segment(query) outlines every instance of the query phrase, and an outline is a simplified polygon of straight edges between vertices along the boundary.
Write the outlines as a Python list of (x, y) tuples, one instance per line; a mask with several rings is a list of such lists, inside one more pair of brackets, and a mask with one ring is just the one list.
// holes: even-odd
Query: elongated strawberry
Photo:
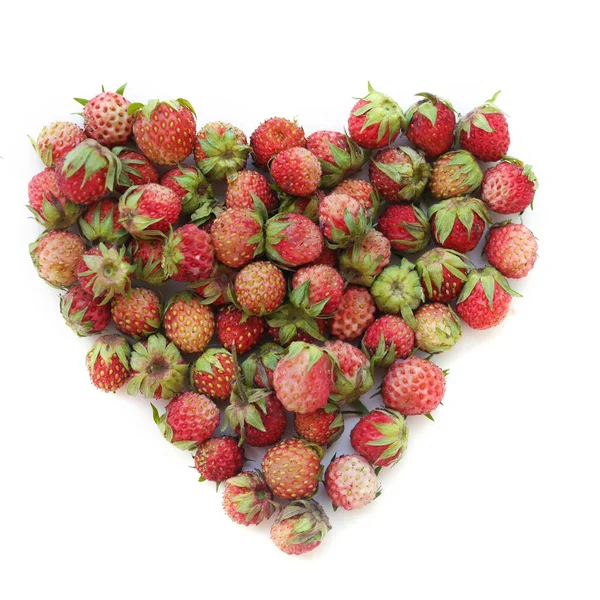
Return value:
[(117, 335), (106, 335), (98, 337), (87, 355), (86, 362), (92, 383), (99, 389), (105, 392), (115, 392), (126, 384), (131, 374), (131, 367), (130, 363), (131, 349), (125, 337)]
[(415, 205), (402, 203), (387, 206), (379, 218), (377, 227), (390, 242), (393, 251), (399, 253), (414, 253), (419, 252), (427, 246), (431, 238), (428, 219), (421, 209)]
[(467, 263), (468, 258), (462, 254), (453, 250), (442, 248), (433, 248), (419, 257), (416, 262), (416, 267), (421, 279), (421, 282), (426, 300), (432, 302), (439, 302), (446, 303), (458, 296), (466, 280), (469, 267)]
[(60, 305), (61, 313), (67, 324), (76, 333), (80, 336), (87, 336), (94, 333), (98, 333), (106, 328), (110, 322), (111, 316), (110, 306), (106, 305), (102, 305), (80, 286), (73, 286), (60, 298)]
[(465, 150), (460, 150), (445, 153), (433, 163), (431, 176), (428, 185), (430, 191), (435, 198), (439, 200), (467, 194), (472, 192), (480, 186), (483, 176), (481, 169), (476, 161), (474, 156)]
[(266, 483), (262, 472), (258, 470), (251, 472), (242, 472), (237, 476), (230, 478), (226, 481), (227, 486), (223, 495), (223, 508), (227, 515), (236, 523), (244, 525), (258, 525), (264, 520), (268, 520), (276, 510), (277, 504), (273, 499), (273, 495)]
[(81, 232), (90, 242), (120, 245), (127, 241), (129, 234), (119, 222), (118, 202), (112, 198), (105, 198), (87, 206), (84, 214), (79, 220), (79, 225)]
[(170, 232), (164, 244), (162, 266), (166, 275), (176, 281), (185, 282), (196, 282), (211, 275), (214, 265), (214, 252), (210, 235), (191, 223)]
[(258, 167), (266, 167), (270, 159), (279, 153), (290, 148), (297, 147), (306, 147), (306, 141), (303, 129), (296, 123), (283, 118), (271, 118), (262, 123), (252, 134), (250, 140), (250, 144), (252, 148), (253, 160)]
[(242, 310), (232, 305), (221, 307), (217, 315), (216, 327), (218, 337), (224, 347), (230, 351), (234, 346), (238, 354), (243, 354), (258, 344), (265, 330), (265, 321), (261, 317), (245, 315)]
[(413, 350), (415, 342), (415, 334), (413, 329), (402, 319), (396, 315), (383, 315), (374, 321), (367, 329), (363, 338), (362, 345), (363, 350), (370, 358), (373, 365), (383, 367), (388, 367), (399, 358), (407, 358)]
[(328, 447), (338, 440), (344, 430), (344, 421), (341, 409), (335, 403), (329, 403), (313, 412), (303, 414), (297, 413), (294, 414), (294, 426), (297, 434), (309, 442), (316, 444), (323, 447)]
[(71, 122), (58, 121), (43, 127), (36, 141), (30, 138), (30, 140), (36, 152), (46, 167), (57, 167), (63, 158), (72, 150), (87, 138), (82, 128), (76, 124)]
[(287, 267), (297, 267), (311, 262), (320, 255), (324, 244), (323, 237), (318, 227), (308, 218), (300, 214), (287, 213), (276, 215), (267, 221), (265, 230), (266, 240), (265, 252), (268, 258), (279, 265)]
[(180, 165), (167, 171), (160, 177), (160, 184), (174, 191), (180, 199), (181, 203), (181, 210), (182, 214), (190, 214), (195, 213), (202, 207), (206, 208), (207, 215), (211, 213), (207, 210), (216, 204), (212, 187), (202, 172), (196, 167)]
[(207, 347), (215, 331), (215, 320), (213, 311), (211, 307), (203, 304), (197, 296), (191, 291), (182, 291), (174, 294), (166, 304), (164, 314), (164, 329), (167, 336), (182, 352), (191, 353), (203, 352)]
[(139, 287), (134, 287), (127, 294), (115, 296), (111, 304), (111, 314), (116, 327), (120, 332), (136, 339), (143, 339), (156, 332), (161, 325), (162, 317), (162, 304), (157, 294), (151, 290)]

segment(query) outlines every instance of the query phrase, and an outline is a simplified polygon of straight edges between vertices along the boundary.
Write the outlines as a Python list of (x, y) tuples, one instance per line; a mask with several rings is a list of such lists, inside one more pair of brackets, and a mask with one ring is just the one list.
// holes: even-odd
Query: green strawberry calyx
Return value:
[(379, 125), (378, 132), (377, 142), (379, 142), (387, 135), (387, 142), (391, 144), (405, 126), (404, 114), (401, 108), (393, 99), (386, 95), (373, 89), (369, 81), (368, 84), (368, 94), (362, 98), (366, 103), (352, 112), (353, 116), (366, 116), (361, 131), (373, 125)]
[(466, 196), (458, 196), (453, 198), (447, 199), (431, 206), (428, 213), (429, 218), (435, 217), (436, 234), (439, 242), (443, 244), (453, 230), (456, 220), (463, 224), (467, 231), (468, 237), (470, 237), (474, 221), (474, 216), (477, 215), (487, 224), (491, 223), (487, 210), (483, 201), (477, 198)]
[(496, 283), (506, 292), (514, 297), (521, 297), (521, 295), (511, 288), (506, 278), (496, 269), (490, 266), (487, 266), (481, 269), (473, 269), (469, 274), (466, 282), (457, 301), (458, 304), (467, 300), (477, 285), (480, 284), (489, 303), (490, 310), (493, 310), (493, 306), (495, 293), (495, 285)]

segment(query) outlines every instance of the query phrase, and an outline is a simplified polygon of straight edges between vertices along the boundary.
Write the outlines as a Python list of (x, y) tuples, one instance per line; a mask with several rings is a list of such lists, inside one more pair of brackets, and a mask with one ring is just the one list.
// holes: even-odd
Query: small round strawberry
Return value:
[(379, 485), (376, 474), (371, 464), (359, 454), (342, 455), (332, 460), (325, 473), (325, 489), (333, 504), (334, 508), (341, 507), (348, 511), (364, 507), (378, 496)]
[(263, 244), (262, 231), (263, 221), (257, 213), (247, 209), (227, 209), (215, 219), (210, 232), (216, 257), (222, 263), (230, 267), (239, 269), (247, 264), (256, 256), (262, 252)]
[(477, 330), (486, 329), (496, 326), (507, 316), (510, 307), (510, 303), (513, 296), (521, 297), (518, 293), (511, 289), (506, 279), (499, 271), (492, 267), (485, 267), (481, 269), (475, 269), (470, 272), (462, 291), (457, 301), (456, 310), (461, 319), (470, 327)]
[(306, 141), (303, 129), (296, 123), (283, 118), (271, 118), (262, 123), (252, 134), (250, 140), (254, 163), (259, 167), (267, 167), (270, 159), (279, 153), (290, 148), (297, 147), (306, 147)]
[(269, 182), (265, 176), (257, 172), (248, 170), (242, 170), (228, 184), (225, 197), (225, 204), (227, 208), (248, 209), (254, 209), (255, 197), (259, 199), (264, 205), (268, 212), (272, 212), (277, 208), (279, 201), (277, 197), (270, 188)]
[(306, 148), (318, 158), (322, 169), (322, 175), (320, 185), (324, 187), (331, 187), (337, 185), (344, 179), (359, 171), (363, 164), (365, 159), (364, 151), (347, 135), (333, 131), (317, 131), (309, 136), (306, 141)]
[(497, 269), (504, 276), (510, 278), (524, 278), (534, 266), (537, 258), (537, 252), (538, 246), (536, 238), (530, 230), (522, 224), (505, 223), (491, 228), (484, 250), (490, 264)]
[(92, 383), (99, 389), (106, 392), (114, 392), (123, 387), (130, 377), (131, 373), (130, 359), (131, 355), (131, 349), (127, 341), (123, 336), (115, 335), (104, 335), (96, 339), (86, 358), (87, 366)]
[(530, 165), (525, 165), (522, 161), (504, 156), (504, 159), (486, 171), (483, 178), (481, 192), (481, 198), (490, 210), (503, 215), (520, 213), (532, 205), (538, 185), (538, 181)]
[(503, 112), (495, 105), (495, 101), (500, 92), (499, 91), (482, 105), (474, 109), (461, 119), (458, 125), (459, 138), (462, 148), (470, 152), (479, 160), (486, 162), (497, 161), (507, 154), (510, 143), (510, 138), (507, 121)]
[(139, 287), (134, 287), (127, 294), (115, 296), (111, 304), (111, 314), (116, 327), (120, 332), (136, 339), (143, 339), (156, 332), (160, 326), (162, 319), (162, 304), (157, 294), (151, 290)]
[(391, 242), (379, 231), (372, 228), (362, 240), (341, 251), (340, 256), (340, 269), (343, 279), (348, 282), (368, 287), (372, 284), (376, 276), (389, 264), (391, 256)]
[(133, 239), (130, 245), (130, 250), (135, 270), (134, 278), (140, 281), (159, 286), (166, 281), (167, 277), (162, 267), (164, 241), (161, 239), (145, 240)]
[(222, 345), (231, 352), (234, 346), (237, 352), (240, 355), (245, 353), (258, 344), (265, 330), (265, 321), (261, 317), (245, 315), (242, 310), (232, 305), (228, 305), (219, 309), (216, 323), (217, 335)]
[(414, 202), (420, 198), (426, 186), (431, 174), (431, 167), (419, 152), (407, 146), (402, 146), (398, 148), (389, 148), (378, 151), (371, 160), (369, 167), (369, 176), (372, 183), (385, 199), (391, 202)]
[(294, 426), (297, 434), (309, 442), (316, 444), (323, 447), (329, 447), (340, 437), (344, 430), (344, 422), (341, 410), (336, 404), (328, 403), (323, 407), (313, 412), (301, 414), (295, 412), (294, 419)]
[(434, 353), (443, 352), (449, 350), (459, 341), (462, 334), (462, 329), (460, 321), (454, 311), (449, 306), (439, 303), (430, 303), (422, 306), (416, 311), (415, 316), (417, 324), (415, 334), (416, 346), (421, 350), (428, 353)]
[(413, 356), (405, 360), (399, 360), (392, 364), (382, 382), (382, 396), (384, 404), (388, 407), (399, 412), (403, 415), (424, 415), (429, 414), (438, 407), (444, 396), (446, 385), (444, 372), (435, 364), (427, 360)]
[(194, 457), (195, 466), (200, 475), (200, 481), (208, 480), (219, 483), (236, 475), (241, 472), (245, 458), (244, 452), (243, 448), (238, 445), (238, 440), (230, 436), (222, 436), (224, 437), (211, 438), (200, 444)]
[(223, 495), (223, 507), (226, 514), (236, 523), (247, 526), (260, 524), (264, 520), (268, 520), (274, 512), (276, 507), (272, 493), (268, 487), (261, 471), (257, 470), (252, 472), (242, 472), (237, 476), (230, 478), (226, 481), (227, 486)]
[(287, 500), (313, 497), (317, 491), (321, 474), (321, 460), (323, 456), (323, 449), (319, 446), (296, 438), (292, 438), (281, 442), (269, 449), (262, 460), (262, 470), (268, 485), (275, 495)]
[(233, 381), (235, 377), (234, 363), (231, 354), (226, 350), (222, 348), (210, 348), (203, 353), (192, 366), (190, 370), (190, 385), (199, 393), (204, 394), (215, 400), (224, 401), (228, 401), (231, 395)]
[(267, 261), (257, 261), (247, 265), (238, 273), (235, 280), (234, 289), (237, 302), (244, 311), (253, 315), (264, 316), (273, 312), (283, 303), (286, 293), (286, 282), (281, 270), (273, 264)]
[(269, 342), (260, 346), (260, 348), (252, 353), (243, 363), (242, 368), (248, 379), (260, 388), (269, 389), (273, 389), (273, 373), (279, 361), (285, 353), (285, 349), (275, 343)]
[(367, 288), (352, 285), (347, 287), (342, 297), (338, 310), (334, 314), (330, 322), (331, 333), (338, 338), (344, 340), (352, 340), (362, 335), (366, 329), (374, 320), (376, 311), (374, 299)]
[(345, 194), (332, 194), (325, 197), (319, 206), (319, 223), (324, 236), (332, 247), (345, 247), (361, 239), (368, 231), (370, 224), (370, 218), (362, 205), (352, 197)]
[(465, 150), (460, 150), (445, 153), (433, 163), (431, 176), (428, 185), (430, 193), (438, 200), (461, 196), (472, 192), (480, 186), (483, 178), (483, 174), (474, 156)]
[(181, 99), (167, 101), (151, 100), (145, 105), (135, 103), (130, 105), (128, 112), (134, 115), (133, 134), (137, 145), (141, 151), (145, 155), (154, 163), (161, 166), (175, 166), (189, 156), (192, 151), (196, 135), (195, 111), (187, 100)]
[(58, 121), (42, 128), (36, 142), (32, 140), (32, 144), (45, 165), (50, 168), (57, 167), (63, 158), (72, 150), (87, 138), (82, 128), (71, 122)]
[(215, 320), (212, 308), (202, 303), (198, 297), (191, 291), (183, 291), (175, 294), (171, 297), (165, 308), (164, 315), (164, 328), (166, 336), (183, 352), (188, 353), (203, 352), (207, 347), (215, 331)]
[(233, 285), (238, 272), (233, 269), (215, 261), (215, 264), (212, 272), (208, 278), (201, 279), (193, 283), (192, 289), (207, 303), (217, 307), (231, 303), (227, 291)]
[(458, 296), (463, 287), (466, 280), (469, 267), (466, 262), (468, 258), (459, 252), (443, 248), (433, 248), (419, 257), (416, 262), (416, 267), (420, 277), (426, 301), (446, 303)]
[(60, 305), (61, 313), (68, 326), (80, 336), (86, 336), (100, 332), (106, 328), (110, 322), (111, 318), (110, 305), (102, 305), (80, 286), (78, 285), (70, 288), (60, 299)]
[(160, 176), (153, 164), (142, 154), (128, 149), (124, 147), (118, 147), (113, 149), (113, 153), (119, 157), (122, 166), (122, 170), (117, 188), (117, 191), (121, 194), (125, 193), (129, 187), (151, 183), (158, 184)]
[(296, 290), (306, 283), (308, 306), (313, 308), (319, 304), (319, 315), (326, 315), (334, 313), (341, 301), (344, 289), (344, 282), (338, 271), (331, 267), (324, 265), (313, 265), (298, 269), (292, 279), (292, 290)]
[(403, 112), (399, 105), (388, 96), (373, 89), (369, 82), (368, 87), (368, 94), (354, 105), (348, 121), (348, 128), (350, 136), (360, 147), (372, 149), (379, 148), (392, 144), (399, 135), (404, 124), (404, 117)]
[(79, 225), (81, 232), (90, 242), (95, 243), (103, 242), (110, 245), (114, 244), (119, 245), (125, 242), (130, 235), (119, 222), (118, 201), (112, 198), (105, 198), (87, 206), (84, 214), (79, 220)]
[(75, 223), (81, 212), (81, 207), (77, 204), (68, 200), (58, 187), (55, 170), (48, 168), (33, 176), (28, 185), (29, 210), (40, 225), (49, 230), (58, 229), (66, 229)]
[(301, 555), (311, 551), (318, 547), (331, 527), (326, 514), (320, 505), (315, 500), (295, 500), (282, 509), (271, 529), (271, 537), (276, 546), (287, 555)]
[(363, 338), (362, 345), (363, 349), (375, 366), (388, 367), (399, 358), (407, 358), (411, 353), (415, 344), (415, 334), (413, 329), (402, 319), (396, 315), (384, 315), (377, 319), (368, 327)]
[(428, 93), (416, 94), (423, 98), (409, 108), (405, 116), (408, 123), (406, 134), (407, 138), (418, 148), (423, 151), (428, 159), (433, 159), (451, 150), (454, 140), (454, 132), (456, 125), (455, 110), (450, 102)]
[(477, 198), (458, 196), (430, 206), (428, 215), (430, 220), (433, 238), (438, 245), (462, 253), (470, 252), (478, 245), (490, 220), (483, 202)]
[(198, 168), (190, 166), (179, 166), (166, 171), (160, 178), (160, 184), (170, 189), (176, 193), (180, 199), (181, 203), (181, 210), (182, 214), (190, 214), (194, 213), (201, 207), (211, 207), (215, 201), (212, 187), (204, 175)]
[(34, 242), (29, 245), (30, 256), (39, 276), (52, 286), (61, 288), (73, 286), (77, 281), (77, 268), (86, 249), (84, 242), (79, 236), (69, 231), (59, 230), (53, 230), (44, 233)]
[(318, 158), (310, 151), (302, 147), (295, 147), (283, 151), (276, 155), (270, 164), (271, 174), (276, 185), (286, 193), (302, 197), (311, 196), (317, 189), (321, 179), (322, 170)]
[(419, 252), (427, 246), (431, 238), (430, 227), (427, 217), (420, 208), (411, 204), (396, 204), (387, 206), (379, 218), (377, 228), (390, 242), (393, 251), (399, 253), (414, 253)]
[(376, 212), (380, 203), (380, 199), (378, 193), (370, 182), (362, 179), (347, 179), (338, 184), (331, 192), (332, 195), (343, 194), (350, 196), (356, 200), (362, 205), (364, 209), (370, 212)]
[(287, 267), (297, 267), (311, 262), (319, 256), (324, 245), (323, 237), (318, 226), (305, 216), (292, 213), (277, 214), (266, 222), (266, 246), (265, 251), (268, 258), (277, 264)]
[(369, 359), (361, 350), (346, 342), (337, 339), (325, 342), (323, 348), (334, 361), (333, 378), (333, 386), (330, 393), (330, 399), (337, 403), (350, 403), (356, 400), (363, 394), (373, 387), (374, 383), (373, 376)]
[(166, 275), (176, 281), (183, 282), (195, 282), (210, 277), (214, 266), (214, 251), (210, 235), (194, 224), (190, 223), (170, 232), (164, 244), (162, 266)]

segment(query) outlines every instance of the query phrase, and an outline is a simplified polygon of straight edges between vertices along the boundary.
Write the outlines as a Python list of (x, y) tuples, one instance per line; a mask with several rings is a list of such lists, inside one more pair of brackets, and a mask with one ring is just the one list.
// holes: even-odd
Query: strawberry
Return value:
[(495, 101), (500, 92), (498, 90), (492, 98), (470, 112), (459, 121), (457, 132), (457, 137), (460, 141), (461, 147), (470, 152), (479, 160), (487, 162), (500, 160), (508, 151), (510, 143), (510, 137), (506, 118), (502, 111), (495, 105)]
[(397, 103), (385, 94), (375, 91), (369, 82), (368, 87), (368, 94), (354, 105), (348, 121), (348, 128), (350, 136), (360, 147), (372, 149), (379, 148), (392, 144), (399, 135), (404, 124), (404, 118), (403, 111)]
[(514, 224), (509, 222), (500, 224), (491, 228), (488, 237), (484, 250), (491, 265), (497, 269), (504, 276), (510, 278), (524, 278), (534, 266), (537, 258), (537, 252), (538, 246), (536, 238), (528, 228), (521, 224)]
[(293, 342), (297, 341), (299, 342), (314, 343), (325, 340), (324, 335), (327, 329), (327, 322), (323, 319), (311, 319), (307, 317), (303, 310), (300, 315), (295, 311), (290, 309), (290, 305), (285, 305), (281, 308), (288, 311), (282, 318), (278, 311), (268, 319), (270, 325), (268, 332), (275, 342), (287, 347)]
[(152, 162), (162, 166), (174, 166), (185, 159), (191, 153), (196, 135), (195, 111), (188, 100), (180, 99), (167, 101), (151, 100), (145, 105), (138, 103), (131, 104), (128, 109), (129, 114), (134, 115), (133, 134), (137, 145), (143, 154), (147, 156)]
[(334, 364), (334, 375), (333, 386), (330, 393), (331, 401), (338, 403), (351, 403), (374, 386), (373, 373), (369, 359), (361, 350), (346, 342), (339, 340), (330, 340), (324, 343), (323, 348), (332, 359)]
[(358, 453), (350, 455), (344, 455), (333, 459), (325, 472), (325, 489), (333, 504), (334, 510), (341, 506), (346, 510), (352, 510), (364, 507), (376, 498), (379, 494), (379, 486), (376, 473), (370, 463)]
[(320, 408), (313, 412), (301, 414), (297, 413), (294, 414), (294, 426), (297, 434), (309, 442), (324, 447), (329, 447), (340, 437), (344, 430), (344, 422), (342, 413), (340, 409), (336, 404), (328, 403), (324, 407)]
[(518, 293), (511, 289), (505, 277), (496, 269), (488, 266), (481, 269), (474, 269), (469, 274), (467, 280), (457, 301), (456, 310), (461, 319), (466, 322), (469, 327), (480, 330), (496, 326), (507, 316), (512, 296), (521, 297)]
[(296, 438), (282, 441), (268, 450), (262, 461), (262, 470), (268, 485), (275, 495), (287, 500), (313, 497), (317, 491), (322, 471), (321, 460), (323, 456), (323, 451), (321, 447)]
[(332, 194), (325, 197), (319, 206), (319, 223), (324, 236), (329, 243), (330, 247), (345, 247), (359, 240), (366, 235), (370, 227), (370, 217), (362, 205), (352, 197), (345, 194)]
[(344, 282), (340, 274), (334, 268), (324, 265), (315, 265), (300, 268), (296, 271), (292, 279), (292, 290), (297, 290), (305, 283), (307, 298), (307, 307), (315, 307), (315, 305), (322, 305), (319, 311), (319, 315), (325, 315), (332, 314), (338, 307), (342, 298), (344, 287)]
[(143, 185), (149, 183), (158, 183), (160, 177), (158, 172), (154, 166), (144, 155), (124, 147), (115, 147), (112, 152), (121, 160), (122, 169), (117, 190), (121, 194), (125, 193), (129, 187), (136, 185)]
[(214, 265), (214, 252), (210, 235), (193, 224), (190, 223), (170, 232), (164, 244), (163, 251), (162, 266), (166, 275), (176, 281), (183, 282), (194, 282), (211, 276)]
[(180, 165), (165, 172), (160, 178), (160, 184), (170, 189), (176, 193), (181, 202), (181, 210), (182, 214), (190, 214), (195, 213), (202, 207), (207, 214), (211, 214), (209, 210), (215, 203), (214, 194), (211, 185), (201, 171), (196, 167)]
[(443, 352), (451, 349), (459, 340), (462, 333), (462, 329), (460, 321), (454, 311), (449, 306), (439, 303), (430, 303), (422, 306), (416, 311), (415, 316), (417, 327), (415, 331), (416, 346), (421, 350), (428, 353), (434, 353)]
[(471, 251), (478, 245), (484, 233), (486, 225), (491, 223), (484, 204), (480, 199), (462, 196), (457, 196), (430, 206), (428, 214), (431, 226), (433, 238), (438, 245), (462, 253)]
[(351, 285), (347, 287), (342, 297), (342, 300), (338, 309), (331, 319), (331, 333), (340, 339), (345, 340), (352, 340), (362, 335), (366, 329), (373, 321), (375, 317), (375, 305), (374, 300), (369, 291), (365, 288)]
[(245, 167), (250, 150), (245, 134), (238, 128), (228, 123), (218, 122), (212, 122), (204, 126), (197, 134), (194, 149), (194, 160), (201, 171), (212, 181), (221, 181), (235, 177), (237, 173)]
[(273, 495), (268, 487), (261, 471), (257, 470), (252, 472), (242, 472), (237, 476), (230, 478), (226, 481), (227, 486), (223, 495), (223, 508), (227, 515), (236, 523), (244, 525), (258, 525), (264, 520), (268, 520), (274, 512), (277, 505), (273, 499)]
[(444, 396), (446, 385), (444, 372), (436, 365), (427, 360), (413, 356), (405, 360), (397, 360), (389, 369), (382, 382), (382, 396), (384, 404), (388, 407), (399, 412), (403, 415), (427, 415), (437, 408)]
[(128, 112), (129, 102), (123, 95), (126, 83), (114, 92), (106, 92), (102, 86), (102, 92), (89, 100), (78, 98), (74, 99), (84, 107), (83, 114), (85, 134), (89, 137), (108, 147), (112, 147), (126, 142), (132, 134), (133, 118)]
[(430, 226), (427, 218), (421, 209), (414, 205), (402, 203), (388, 206), (379, 217), (377, 228), (390, 242), (393, 251), (399, 253), (412, 253), (421, 252), (430, 242)]
[(379, 231), (371, 229), (362, 240), (349, 247), (342, 250), (340, 254), (340, 269), (343, 279), (348, 282), (369, 287), (373, 282), (375, 278), (389, 263), (391, 255), (391, 245), (389, 240)]
[(129, 234), (118, 221), (119, 217), (118, 206), (118, 202), (112, 198), (105, 198), (87, 206), (83, 215), (79, 220), (79, 227), (82, 233), (90, 242), (94, 243), (103, 242), (110, 245), (114, 244), (119, 245), (127, 241)]
[(416, 267), (420, 277), (426, 301), (446, 303), (458, 296), (466, 280), (469, 267), (466, 262), (468, 258), (456, 251), (443, 248), (433, 248), (419, 257), (416, 262)]
[(380, 202), (379, 194), (370, 182), (362, 179), (347, 179), (338, 184), (331, 192), (332, 195), (343, 194), (350, 196), (359, 202), (363, 208), (371, 214), (377, 213)]
[(337, 269), (338, 263), (337, 255), (335, 251), (328, 247), (329, 246), (324, 245), (322, 250), (320, 254), (307, 266), (320, 265), (325, 265)]
[(399, 412), (386, 408), (380, 408), (372, 411), (362, 417), (352, 430), (350, 438), (352, 448), (371, 463), (378, 467), (394, 466), (404, 455), (407, 447), (409, 431), (404, 418)]
[(425, 153), (426, 158), (433, 159), (451, 150), (454, 139), (454, 132), (456, 125), (455, 109), (450, 102), (428, 93), (421, 93), (416, 95), (423, 98), (409, 108), (405, 116), (408, 126), (406, 133), (407, 138), (421, 150)]
[(130, 250), (135, 269), (134, 278), (152, 285), (160, 285), (166, 281), (167, 277), (162, 267), (162, 263), (164, 243), (163, 239), (143, 240), (133, 239), (130, 246)]
[(320, 203), (325, 196), (325, 192), (318, 188), (315, 193), (306, 197), (300, 197), (291, 195), (286, 193), (281, 190), (277, 190), (277, 195), (280, 201), (280, 204), (277, 212), (281, 214), (288, 213), (298, 214), (303, 216), (316, 223), (318, 220), (318, 207)]
[(275, 311), (283, 302), (286, 295), (286, 282), (281, 270), (273, 264), (267, 261), (258, 261), (247, 264), (237, 275), (235, 281), (234, 288), (237, 304), (247, 313), (262, 317)]
[(77, 146), (87, 138), (83, 129), (74, 123), (59, 121), (51, 124), (42, 128), (36, 142), (29, 138), (32, 144), (45, 166), (50, 168), (57, 167), (64, 157)]
[(52, 286), (62, 288), (69, 287), (77, 283), (77, 267), (86, 249), (84, 242), (79, 236), (69, 231), (59, 230), (44, 232), (35, 242), (30, 244), (29, 248), (30, 256), (39, 276)]
[(213, 481), (218, 483), (235, 476), (241, 471), (245, 460), (244, 449), (238, 445), (238, 440), (229, 436), (210, 438), (201, 444), (199, 446), (194, 457), (195, 466), (200, 475), (199, 481)]
[(439, 200), (467, 194), (477, 189), (481, 184), (483, 177), (481, 169), (472, 154), (464, 150), (460, 150), (445, 153), (433, 163), (431, 176), (428, 185), (430, 191), (435, 198)]
[(106, 335), (98, 337), (87, 355), (86, 362), (92, 383), (99, 389), (106, 392), (115, 392), (123, 386), (129, 380), (131, 372), (130, 360), (131, 354), (131, 349), (127, 341), (123, 336), (115, 335)]
[(146, 338), (157, 331), (162, 321), (162, 304), (157, 294), (151, 290), (139, 287), (133, 287), (128, 294), (115, 296), (111, 304), (111, 314), (116, 327), (120, 332), (135, 339)]
[(507, 215), (523, 212), (527, 207), (532, 206), (534, 196), (538, 186), (538, 181), (530, 165), (526, 165), (522, 162), (513, 158), (505, 157), (502, 161), (492, 167), (485, 172), (482, 183), (481, 195), (482, 199), (489, 209), (499, 214)]
[(258, 172), (247, 170), (242, 170), (228, 184), (225, 197), (225, 203), (227, 208), (248, 209), (254, 209), (254, 197), (258, 198), (264, 205), (268, 212), (274, 211), (277, 207), (279, 202), (277, 197), (273, 192), (266, 177)]
[(129, 395), (136, 395), (140, 392), (147, 398), (156, 398), (169, 399), (180, 393), (183, 389), (188, 366), (183, 359), (178, 349), (174, 343), (169, 343), (163, 335), (157, 333), (150, 336), (147, 341), (135, 343), (131, 357), (131, 367), (133, 377), (126, 388)]
[(80, 286), (73, 286), (60, 298), (60, 305), (61, 313), (67, 324), (80, 336), (86, 336), (94, 333), (98, 333), (106, 328), (110, 322), (111, 318), (111, 313), (109, 305), (102, 305)]
[(285, 354), (285, 350), (276, 343), (269, 342), (264, 344), (257, 350), (250, 355), (243, 363), (243, 370), (247, 375), (247, 379), (253, 382), (256, 386), (267, 389), (273, 389), (273, 373), (281, 357)]
[(371, 160), (369, 167), (369, 176), (373, 185), (385, 199), (393, 202), (416, 201), (421, 197), (431, 174), (431, 167), (419, 152), (407, 146), (402, 146), (398, 148), (389, 148), (378, 151)]
[(192, 288), (202, 299), (204, 303), (211, 304), (216, 307), (231, 303), (227, 291), (233, 285), (238, 271), (224, 265), (215, 261), (215, 265), (211, 274), (208, 278), (201, 279), (193, 283)]
[(261, 317), (244, 315), (243, 311), (232, 305), (221, 307), (217, 314), (217, 335), (222, 345), (230, 351), (234, 346), (238, 354), (243, 354), (258, 344), (265, 330), (265, 321)]
[(28, 185), (28, 191), (29, 203), (27, 207), (38, 223), (48, 230), (59, 229), (66, 229), (73, 225), (81, 213), (81, 207), (67, 198), (59, 189), (55, 171), (47, 167), (41, 172), (33, 176)]
[(290, 148), (297, 147), (306, 147), (306, 141), (303, 129), (296, 123), (283, 118), (271, 118), (261, 124), (252, 134), (250, 140), (254, 163), (259, 167), (267, 167), (270, 159), (279, 153)]
[(375, 366), (388, 367), (398, 358), (407, 358), (413, 350), (415, 343), (415, 334), (412, 328), (402, 319), (395, 315), (383, 315), (372, 323), (365, 332), (362, 343), (363, 351), (368, 355)]
[(231, 395), (232, 385), (235, 375), (234, 363), (231, 354), (223, 348), (208, 348), (197, 360), (190, 370), (190, 384), (198, 393), (206, 395), (215, 400), (228, 401)]
[(287, 555), (300, 555), (312, 551), (320, 545), (331, 526), (327, 517), (321, 506), (315, 500), (295, 500), (282, 509), (271, 529), (271, 537), (276, 546)]
[(266, 228), (266, 246), (265, 251), (268, 258), (272, 261), (285, 267), (297, 267), (311, 262), (319, 256), (324, 245), (323, 237), (317, 225), (303, 215), (290, 213), (276, 215), (267, 221)]
[(164, 328), (166, 336), (183, 352), (188, 353), (203, 352), (207, 347), (215, 331), (215, 319), (211, 307), (204, 305), (192, 291), (182, 291), (173, 295), (166, 305), (164, 313)]
[(270, 163), (271, 174), (276, 185), (286, 193), (302, 197), (309, 196), (316, 192), (320, 182), (322, 173), (320, 162), (314, 154), (305, 148), (301, 147), (295, 147), (283, 151), (276, 155)]

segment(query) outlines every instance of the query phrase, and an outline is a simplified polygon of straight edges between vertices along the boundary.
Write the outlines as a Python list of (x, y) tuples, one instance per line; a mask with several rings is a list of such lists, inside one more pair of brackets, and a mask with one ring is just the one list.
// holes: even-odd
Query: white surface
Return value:
[[(597, 243), (592, 247), (598, 214), (597, 163), (597, 65), (592, 65), (595, 31), (582, 1), (536, 12), (525, 3), (416, 3), (380, 2), (368, 4), (247, 4), (169, 4), (161, 8), (106, 2), (12, 6), (0, 39), (4, 83), (0, 99), (0, 162), (3, 214), (3, 430), (0, 439), (3, 523), (0, 593), (7, 600), (54, 597), (63, 599), (201, 597), (217, 589), (249, 599), (276, 593), (280, 598), (381, 596), (412, 599), (598, 598), (598, 423), (600, 418), (597, 370)], [(511, 153), (532, 163), (541, 183), (534, 209), (524, 219), (540, 240), (539, 261), (527, 280), (514, 284), (524, 297), (513, 302), (509, 318), (492, 332), (466, 332), (458, 347), (438, 361), (451, 369), (446, 397), (433, 422), (412, 418), (409, 454), (394, 470), (382, 474), (383, 496), (364, 510), (332, 515), (333, 529), (320, 549), (301, 559), (283, 556), (268, 539), (268, 525), (248, 530), (229, 522), (212, 485), (197, 483), (189, 458), (160, 439), (145, 399), (101, 394), (90, 385), (83, 360), (91, 340), (78, 340), (64, 325), (58, 311), (58, 294), (35, 276), (26, 248), (40, 230), (25, 210), (27, 181), (41, 168), (25, 136), (79, 109), (72, 96), (91, 97), (103, 82), (110, 90), (127, 81), (129, 99), (186, 97), (195, 105), (200, 121), (229, 120), (249, 133), (269, 116), (297, 116), (306, 131), (343, 128), (354, 97), (364, 95), (367, 79), (407, 108), (420, 90), (439, 93), (464, 112), (502, 88), (499, 104), (510, 115)]]

